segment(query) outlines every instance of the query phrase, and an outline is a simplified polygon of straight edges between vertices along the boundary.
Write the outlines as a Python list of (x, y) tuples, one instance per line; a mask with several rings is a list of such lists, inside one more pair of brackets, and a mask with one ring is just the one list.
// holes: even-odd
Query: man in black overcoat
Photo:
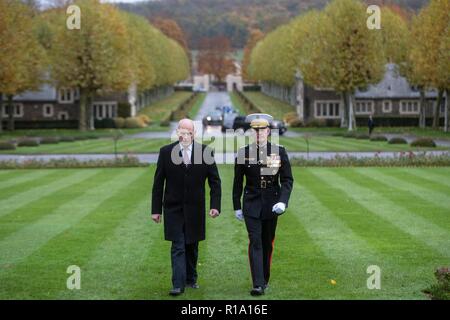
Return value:
[(219, 216), (221, 208), (221, 182), (216, 164), (215, 164), (213, 151), (207, 147), (194, 141), (195, 133), (194, 123), (189, 119), (184, 119), (179, 122), (177, 130), (179, 141), (165, 146), (160, 149), (152, 192), (152, 218), (157, 224), (164, 220), (164, 230), (165, 240), (171, 241), (172, 288), (168, 294), (175, 296), (183, 294), (185, 287), (198, 288), (197, 275), (198, 243), (205, 239), (205, 184), (207, 179), (210, 189), (210, 206), (209, 215), (214, 218)]

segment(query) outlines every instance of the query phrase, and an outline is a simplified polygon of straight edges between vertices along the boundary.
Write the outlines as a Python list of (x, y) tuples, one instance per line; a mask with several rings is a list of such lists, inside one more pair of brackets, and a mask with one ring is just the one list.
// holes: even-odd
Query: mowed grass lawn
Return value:
[[(289, 208), (279, 220), (273, 258), (271, 287), (262, 299), (427, 299), (421, 290), (434, 283), (433, 271), (450, 263), (450, 167), (442, 168), (294, 168), (295, 185)], [(150, 196), (155, 165), (147, 168), (18, 170), (0, 171), (0, 299), (169, 299), (168, 291), (171, 286), (170, 243), (163, 240), (163, 227), (150, 220)], [(244, 224), (235, 219), (231, 203), (233, 166), (220, 166), (223, 185), (222, 215), (216, 219), (207, 218), (207, 240), (201, 242), (198, 267), (200, 290), (189, 289), (180, 299), (253, 299), (248, 293), (251, 285), (247, 256), (248, 240)], [(66, 289), (67, 268), (72, 265), (81, 267), (81, 290)], [(381, 267), (381, 290), (369, 290), (366, 285), (370, 264)], [(329, 283), (332, 278), (336, 285)]]
[(177, 91), (168, 97), (154, 103), (147, 107), (146, 107), (139, 111), (139, 114), (144, 114), (150, 117), (154, 121), (163, 121), (169, 116), (172, 111), (177, 109), (180, 104), (189, 98), (192, 94), (192, 92)]
[[(351, 152), (404, 151), (449, 150), (449, 148), (441, 147), (430, 148), (418, 147), (412, 147), (407, 144), (389, 144), (386, 142), (364, 140), (322, 135), (313, 135), (309, 140), (309, 151), (322, 152)], [(34, 147), (19, 147), (15, 150), (1, 150), (0, 154), (84, 154), (107, 153), (114, 153), (114, 144), (112, 139), (97, 139), (93, 140), (86, 140), (71, 142), (61, 142), (57, 144), (45, 144)], [(170, 142), (170, 139), (153, 139), (136, 138), (132, 139), (122, 139), (117, 142), (117, 151), (120, 153), (149, 153), (158, 152), (160, 147)], [(211, 145), (218, 152), (234, 152), (240, 147), (250, 142), (249, 136), (243, 139), (233, 138), (219, 138), (202, 142)], [(301, 137), (292, 138), (280, 137), (279, 142), (282, 145), (289, 151), (307, 152), (307, 144), (305, 139)]]
[(286, 113), (295, 112), (295, 108), (287, 103), (271, 97), (261, 92), (244, 92), (244, 95), (254, 104), (261, 109), (262, 113), (267, 113), (273, 116), (275, 119), (282, 120)]

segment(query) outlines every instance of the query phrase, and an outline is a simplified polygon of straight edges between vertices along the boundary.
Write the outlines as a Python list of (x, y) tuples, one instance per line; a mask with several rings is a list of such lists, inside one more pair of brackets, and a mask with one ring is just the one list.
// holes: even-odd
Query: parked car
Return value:
[(222, 105), (222, 112), (225, 113), (231, 113), (236, 112), (234, 108), (233, 107), (228, 105), (224, 105), (223, 107)]
[[(246, 121), (246, 116), (238, 116), (234, 118), (233, 129), (236, 130), (241, 129), (245, 131), (249, 129), (250, 129), (250, 123)], [(278, 129), (279, 131), (279, 135), (283, 135), (287, 130), (287, 128), (284, 123), (283, 121), (275, 120), (273, 120), (270, 125), (271, 130), (272, 129)]]
[(217, 106), (216, 105), (215, 110), (219, 111), (223, 113), (226, 113), (235, 112), (234, 108), (232, 106), (226, 105), (222, 105), (224, 106)]
[(233, 129), (236, 130), (241, 129), (245, 131), (249, 129), (250, 129), (250, 123), (248, 122), (246, 122), (246, 116), (236, 116), (233, 123)]
[(194, 92), (207, 92), (207, 90), (202, 86), (194, 86), (193, 89)]
[(222, 114), (220, 111), (214, 111), (209, 113), (204, 117), (202, 122), (204, 126), (221, 126), (222, 124), (223, 119)]
[(271, 129), (278, 129), (279, 131), (279, 135), (282, 135), (287, 131), (287, 127), (285, 125), (283, 121), (275, 120), (273, 120), (271, 124)]
[(236, 110), (234, 110), (234, 109), (230, 112), (223, 113), (222, 132), (224, 132), (228, 129), (233, 129), (235, 118), (239, 116)]

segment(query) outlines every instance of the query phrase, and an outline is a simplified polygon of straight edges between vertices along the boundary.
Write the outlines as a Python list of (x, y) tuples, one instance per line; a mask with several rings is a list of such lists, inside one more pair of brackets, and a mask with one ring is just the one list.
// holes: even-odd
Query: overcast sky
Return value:
[(102, 0), (102, 2), (123, 2), (130, 3), (135, 2), (150, 1), (148, 0)]
[[(116, 2), (133, 3), (139, 2), (156, 1), (162, 1), (160, 0), (100, 0), (103, 2), (118, 3)], [(52, 0), (39, 0), (40, 3), (43, 8), (47, 8), (47, 7), (52, 5), (55, 2)], [(3, 0), (0, 0), (1, 1)]]

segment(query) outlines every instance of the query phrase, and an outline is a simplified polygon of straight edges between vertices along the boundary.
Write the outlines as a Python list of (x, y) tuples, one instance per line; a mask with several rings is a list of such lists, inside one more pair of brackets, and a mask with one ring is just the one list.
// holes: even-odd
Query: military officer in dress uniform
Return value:
[[(265, 114), (251, 114), (247, 118), (254, 133), (255, 141), (239, 150), (235, 161), (233, 192), (233, 202), (236, 218), (245, 222), (249, 237), (249, 247), (248, 251), (253, 287), (250, 295), (262, 295), (267, 287), (270, 276), (270, 268), (278, 216), (285, 212), (293, 186), (293, 179), (290, 164), (286, 150), (281, 146), (268, 142), (270, 131), (270, 122), (274, 119), (270, 116)], [(246, 181), (245, 189), (243, 187), (243, 181), (245, 175)], [(242, 206), (240, 199), (244, 192)]]

